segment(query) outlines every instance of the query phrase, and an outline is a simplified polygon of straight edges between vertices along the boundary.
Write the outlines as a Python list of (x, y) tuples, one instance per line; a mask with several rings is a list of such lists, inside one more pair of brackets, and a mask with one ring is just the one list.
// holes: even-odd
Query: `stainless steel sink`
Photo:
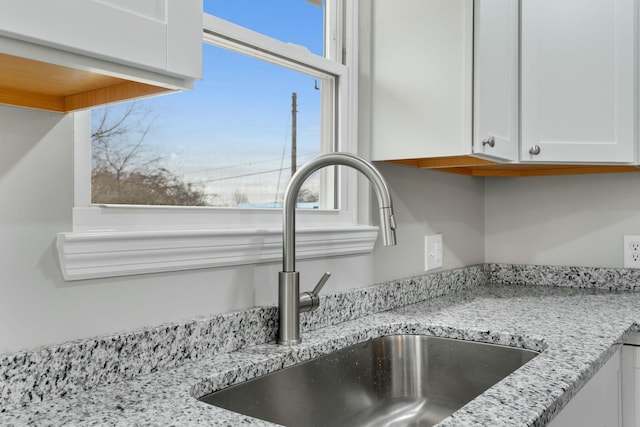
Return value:
[(286, 426), (433, 426), (537, 355), (534, 351), (490, 344), (418, 335), (397, 335), (378, 338), (340, 350), (210, 394), (199, 399), (204, 402), (246, 415)]

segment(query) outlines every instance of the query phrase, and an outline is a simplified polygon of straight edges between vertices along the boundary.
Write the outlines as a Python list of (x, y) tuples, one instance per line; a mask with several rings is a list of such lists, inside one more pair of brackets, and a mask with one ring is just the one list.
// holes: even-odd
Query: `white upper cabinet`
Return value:
[(529, 175), (637, 171), (638, 155), (636, 128), (638, 124), (638, 41), (640, 7), (637, 0), (373, 0), (362, 5), (361, 25), (369, 31), (361, 30), (361, 134), (371, 141), (371, 159), (394, 161), (401, 164), (480, 176)]
[(521, 161), (537, 162), (635, 163), (636, 81), (637, 37), (636, 31), (637, 9), (636, 0), (522, 0), (521, 44)]
[(503, 160), (517, 160), (519, 151), (519, 73), (518, 66), (519, 30), (518, 25), (519, 17), (519, 2), (512, 0), (476, 0), (474, 22), (474, 116), (473, 152)]
[(370, 5), (362, 4), (361, 9), (370, 8), (370, 44), (371, 48), (370, 69), (370, 128), (372, 143), (372, 160), (405, 159), (410, 158), (452, 156), (471, 153), (471, 124), (473, 25), (473, 0), (373, 0)]
[[(202, 0), (0, 0), (0, 74), (3, 78), (0, 84), (0, 102), (64, 111), (69, 111), (94, 105), (145, 95), (164, 90), (192, 89), (194, 80), (201, 78), (202, 68)], [(29, 106), (31, 92), (38, 92), (39, 96)], [(55, 107), (57, 95), (63, 98), (60, 108)]]
[(516, 160), (518, 151), (518, 2), (511, 0), (475, 0), (465, 0), (374, 0), (361, 23), (370, 23), (370, 31), (361, 47), (370, 50), (369, 69), (362, 72), (369, 83), (370, 99), (360, 105), (370, 120), (371, 155), (374, 160), (387, 160), (464, 157), (474, 162), (473, 156), (495, 160)]

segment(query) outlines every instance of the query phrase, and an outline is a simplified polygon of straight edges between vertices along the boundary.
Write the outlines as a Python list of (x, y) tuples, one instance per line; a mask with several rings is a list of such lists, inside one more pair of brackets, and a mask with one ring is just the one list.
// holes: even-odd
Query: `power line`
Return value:
[(184, 175), (195, 174), (222, 170), (235, 168), (244, 166), (261, 164), (266, 163), (271, 163), (276, 162), (280, 159), (267, 159), (269, 160), (264, 160), (256, 162), (244, 163), (229, 165), (217, 167), (198, 170), (185, 172), (181, 173)]
[[(243, 174), (236, 175), (232, 176), (227, 176), (218, 178), (214, 178), (206, 180), (199, 180), (198, 183), (208, 183), (227, 180), (246, 177), (259, 175), (278, 172), (281, 172), (285, 170), (289, 170), (289, 167), (279, 167), (281, 168), (267, 170), (265, 171), (254, 172)], [(314, 157), (312, 155), (306, 157)], [(247, 166), (245, 165), (237, 165), (240, 166)]]
[(209, 180), (205, 180), (199, 181), (202, 183), (208, 183), (220, 181), (233, 179), (246, 177), (259, 175), (278, 172), (290, 168), (278, 168), (278, 169), (256, 172), (227, 177), (217, 178)]
[[(281, 159), (268, 159), (264, 160), (246, 163), (242, 163), (217, 167), (198, 170), (192, 171), (187, 171), (180, 173), (183, 175), (188, 175), (216, 171), (235, 168), (240, 167), (245, 167), (249, 165), (255, 165), (267, 163), (281, 162)], [(309, 159), (317, 155), (317, 153), (310, 153), (306, 154), (297, 156), (301, 158)]]
[(287, 167), (280, 167), (280, 168), (268, 170), (264, 171), (254, 172), (243, 174), (211, 179), (198, 181), (201, 183), (208, 183), (227, 180), (260, 175), (271, 173), (279, 172), (291, 169)]

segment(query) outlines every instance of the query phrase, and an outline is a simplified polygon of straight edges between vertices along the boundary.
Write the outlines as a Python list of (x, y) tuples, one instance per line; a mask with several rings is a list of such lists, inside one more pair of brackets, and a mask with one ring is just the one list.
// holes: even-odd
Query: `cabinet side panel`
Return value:
[[(166, 23), (157, 18), (163, 18), (162, 11), (152, 10), (136, 6), (133, 11), (122, 9), (119, 4), (108, 4), (96, 1), (78, 0), (51, 0), (47, 1), (27, 0), (16, 1), (0, 0), (0, 34), (5, 36), (36, 43), (98, 58), (138, 65), (149, 69), (166, 71)], [(149, 4), (155, 6), (155, 1)]]
[(186, 1), (168, 0), (167, 53), (167, 72), (198, 79), (202, 78), (202, 54), (203, 32), (203, 5), (202, 0), (192, 0)]
[(373, 1), (371, 57), (372, 70), (371, 101), (372, 156), (374, 160), (422, 157), (436, 157), (469, 154), (471, 150), (471, 122), (472, 2), (467, 0), (404, 0), (391, 2), (379, 0)]

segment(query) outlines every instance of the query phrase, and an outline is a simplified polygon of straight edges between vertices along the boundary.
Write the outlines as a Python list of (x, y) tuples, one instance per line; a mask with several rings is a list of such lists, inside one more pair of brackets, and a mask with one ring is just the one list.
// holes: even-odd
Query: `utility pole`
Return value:
[(291, 143), (291, 175), (295, 174), (297, 167), (297, 96), (296, 92), (292, 92), (292, 110), (291, 108), (292, 115)]

